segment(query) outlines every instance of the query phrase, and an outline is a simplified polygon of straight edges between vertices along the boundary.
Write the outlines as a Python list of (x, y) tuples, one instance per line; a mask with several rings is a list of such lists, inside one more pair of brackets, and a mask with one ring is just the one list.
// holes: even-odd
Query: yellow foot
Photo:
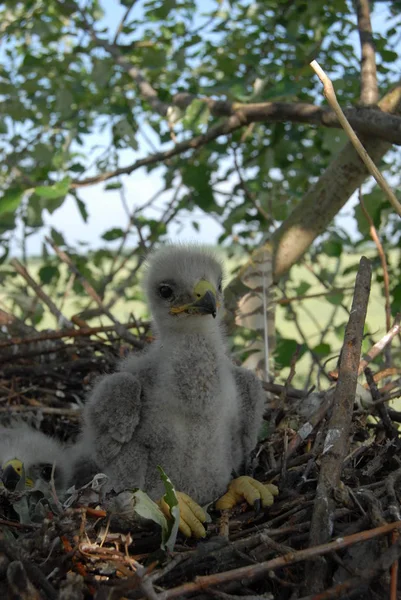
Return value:
[[(201, 507), (185, 493), (181, 492), (176, 492), (179, 505), (180, 517), (179, 530), (187, 537), (202, 538), (206, 536), (206, 531), (203, 524), (207, 520), (207, 516)], [(170, 519), (170, 510), (168, 505), (162, 498), (158, 503), (165, 516)]]
[(230, 484), (227, 493), (218, 500), (215, 505), (218, 510), (231, 509), (237, 504), (244, 500), (250, 505), (256, 508), (261, 504), (264, 508), (272, 505), (274, 501), (274, 496), (278, 496), (278, 488), (273, 484), (264, 484), (248, 476), (242, 476), (233, 480)]

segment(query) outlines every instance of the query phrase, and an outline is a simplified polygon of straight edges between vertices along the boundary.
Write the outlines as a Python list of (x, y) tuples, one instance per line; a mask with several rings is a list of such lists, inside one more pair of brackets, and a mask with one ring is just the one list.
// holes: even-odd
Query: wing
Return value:
[(108, 467), (120, 453), (122, 447), (131, 441), (140, 420), (142, 387), (138, 376), (125, 372), (119, 372), (103, 377), (97, 382), (89, 397), (84, 410), (84, 422), (82, 436), (82, 443), (86, 448), (86, 454), (103, 469)]
[(241, 402), (240, 428), (240, 432), (242, 448), (242, 461), (245, 472), (249, 463), (251, 451), (255, 448), (263, 419), (263, 414), (265, 406), (265, 394), (261, 382), (252, 372), (245, 368), (233, 366), (233, 371)]

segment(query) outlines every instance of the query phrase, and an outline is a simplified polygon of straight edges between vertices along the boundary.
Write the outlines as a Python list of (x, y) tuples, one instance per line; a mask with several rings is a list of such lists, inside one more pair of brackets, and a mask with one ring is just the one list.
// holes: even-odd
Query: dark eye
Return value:
[(169, 299), (173, 296), (173, 292), (171, 287), (169, 285), (163, 284), (159, 286), (159, 293), (161, 297), (165, 299)]
[(48, 464), (50, 465), (43, 465), (41, 469), (40, 475), (42, 479), (48, 482), (50, 481), (51, 477), (52, 469), (52, 465)]
[(222, 291), (222, 280), (220, 279), (218, 283), (218, 292), (221, 293)]

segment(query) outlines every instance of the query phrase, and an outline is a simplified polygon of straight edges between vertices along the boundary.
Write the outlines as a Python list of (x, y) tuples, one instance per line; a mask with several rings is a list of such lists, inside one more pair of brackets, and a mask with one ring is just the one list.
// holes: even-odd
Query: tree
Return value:
[[(6, 260), (17, 222), (22, 222), (26, 236), (43, 226), (43, 210), (55, 211), (72, 193), (84, 221), (88, 210), (80, 197), (81, 188), (105, 181), (105, 189), (119, 189), (124, 200), (124, 180), (135, 171), (163, 166), (165, 209), (159, 220), (149, 219), (142, 205), (129, 216), (129, 226), (104, 232), (105, 248), (94, 253), (94, 266), (113, 256), (106, 243), (120, 239), (121, 254), (132, 231), (136, 233), (134, 247), (129, 254), (136, 262), (128, 279), (117, 280), (122, 265), (113, 257), (110, 272), (97, 274), (77, 249), (68, 250), (101, 295), (113, 288), (108, 308), (136, 277), (144, 251), (166, 235), (168, 224), (193, 206), (213, 216), (225, 228), (218, 243), (242, 245), (255, 261), (273, 245), (275, 282), (285, 282), (290, 268), (305, 256), (314, 263), (315, 276), (335, 288), (335, 267), (320, 266), (315, 262), (326, 255), (339, 259), (342, 253), (370, 240), (369, 223), (360, 204), (354, 210), (360, 237), (356, 242), (332, 220), (354, 192), (368, 179), (367, 171), (343, 133), (332, 110), (323, 101), (321, 86), (308, 64), (316, 57), (333, 80), (342, 108), (370, 154), (396, 188), (399, 183), (401, 133), (398, 34), (400, 1), (371, 3), (366, 0), (323, 2), (290, 1), (254, 3), (244, 0), (197, 2), (193, 0), (99, 1), (66, 1), (10, 0), (1, 7), (3, 65), (1, 70), (2, 98), (1, 240)], [(379, 231), (385, 254), (400, 241), (400, 220), (378, 188), (370, 182), (364, 189), (364, 202), (371, 224)], [(395, 261), (387, 267), (390, 282), (386, 293), (394, 315), (401, 302), (400, 264)], [(239, 274), (228, 285), (227, 300), (231, 315), (245, 289)], [(41, 279), (47, 285), (63, 276), (45, 250)], [(120, 23), (113, 30), (104, 19), (103, 5), (122, 13)], [(105, 148), (86, 150), (95, 133), (106, 139)], [(358, 31), (363, 57), (361, 61), (349, 37)], [(377, 265), (376, 279), (383, 281), (383, 261)], [(55, 230), (52, 239), (61, 245), (69, 245)], [(335, 306), (341, 306), (343, 295), (333, 295)]]

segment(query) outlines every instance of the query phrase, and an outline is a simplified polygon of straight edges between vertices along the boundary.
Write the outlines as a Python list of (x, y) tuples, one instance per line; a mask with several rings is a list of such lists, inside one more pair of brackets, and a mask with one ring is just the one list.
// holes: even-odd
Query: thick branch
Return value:
[[(311, 525), (310, 546), (325, 543), (330, 539), (332, 528), (332, 519), (335, 506), (333, 495), (339, 484), (344, 459), (349, 451), (349, 437), (356, 390), (363, 335), (371, 284), (371, 264), (367, 258), (362, 257), (360, 263), (356, 279), (354, 297), (340, 358), (339, 377), (335, 392), (332, 414), (329, 423), (321, 460), (320, 473)], [(314, 593), (323, 590), (325, 573), (322, 562), (320, 568), (311, 569), (308, 586)]]
[[(355, 191), (362, 185), (368, 174), (366, 167), (353, 148), (350, 141), (334, 159), (320, 178), (308, 191), (289, 217), (275, 232), (272, 237), (275, 256), (274, 265), (274, 278), (277, 282), (292, 266), (298, 262), (317, 237), (326, 231), (329, 224)], [(246, 288), (241, 282), (242, 275), (257, 258), (262, 255), (265, 251), (264, 245), (255, 251), (235, 277), (226, 288), (225, 295), (225, 305), (227, 312), (226, 322), (228, 326), (233, 322), (238, 300), (245, 292)], [(371, 138), (362, 138), (366, 150), (374, 162), (378, 163), (392, 146), (386, 142)], [(401, 83), (380, 100), (380, 108), (391, 113), (401, 112)]]
[[(77, 188), (96, 184), (121, 175), (130, 174), (141, 167), (163, 162), (186, 151), (196, 149), (223, 135), (229, 135), (235, 131), (254, 122), (284, 122), (305, 123), (322, 126), (340, 128), (341, 126), (334, 112), (329, 109), (308, 104), (298, 103), (267, 103), (244, 105), (225, 103), (219, 103), (219, 107), (214, 114), (220, 114), (223, 109), (230, 117), (226, 120), (210, 127), (206, 133), (176, 144), (173, 148), (151, 154), (124, 167), (80, 180), (73, 180), (72, 187)], [(401, 117), (390, 114), (386, 114), (385, 109), (373, 111), (365, 108), (356, 108), (343, 111), (347, 118), (356, 131), (370, 135), (392, 143), (401, 145)]]
[[(267, 102), (247, 104), (216, 100), (209, 98), (198, 98), (206, 103), (212, 115), (217, 116), (231, 116), (237, 114), (242, 116), (247, 123), (256, 122), (282, 122), (303, 123), (334, 128), (341, 128), (341, 125), (334, 111), (329, 108), (306, 103)], [(353, 128), (360, 133), (374, 136), (391, 142), (395, 144), (401, 144), (401, 118), (386, 113), (379, 109), (374, 111), (370, 108), (362, 107), (344, 109), (343, 111)], [(172, 103), (184, 110), (197, 97), (187, 93), (180, 93), (173, 97)]]
[(369, 0), (355, 0), (354, 3), (357, 15), (358, 28), (361, 47), (361, 93), (360, 98), (361, 104), (367, 106), (377, 104), (379, 97), (377, 78), (374, 43), (372, 33), (372, 29), (370, 17), (370, 11)]

